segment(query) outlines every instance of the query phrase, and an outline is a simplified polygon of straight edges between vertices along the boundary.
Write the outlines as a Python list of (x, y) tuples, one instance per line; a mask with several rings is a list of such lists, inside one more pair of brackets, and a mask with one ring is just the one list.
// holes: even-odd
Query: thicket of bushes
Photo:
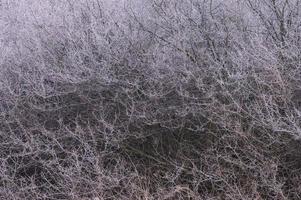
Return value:
[(164, 0), (111, 2), (96, 0), (69, 0), (63, 1), (12, 0), (0, 2), (0, 199), (130, 199), (294, 199), (301, 199), (301, 145), (300, 141), (301, 95), (300, 80), (301, 66), (301, 25), (300, 0), (248, 0), (244, 1), (200, 0)]

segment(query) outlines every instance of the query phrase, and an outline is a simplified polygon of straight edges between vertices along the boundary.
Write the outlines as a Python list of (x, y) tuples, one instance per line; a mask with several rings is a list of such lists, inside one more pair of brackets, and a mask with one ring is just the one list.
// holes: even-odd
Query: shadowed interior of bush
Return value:
[[(42, 191), (51, 186), (55, 192), (63, 182), (63, 172), (69, 168), (73, 169), (78, 162), (85, 164), (75, 170), (74, 176), (81, 180), (83, 175), (89, 179), (94, 179), (99, 175), (95, 168), (95, 156), (103, 156), (101, 167), (108, 172), (118, 168), (118, 163), (122, 160), (127, 163), (127, 170), (135, 172), (149, 180), (150, 191), (155, 190), (157, 184), (166, 186), (187, 185), (191, 190), (203, 193), (222, 194), (226, 187), (225, 182), (215, 170), (219, 170), (223, 173), (234, 173), (235, 177), (228, 176), (230, 182), (247, 186), (249, 184), (246, 180), (255, 180), (258, 176), (251, 167), (235, 166), (238, 162), (252, 166), (252, 155), (247, 153), (253, 148), (249, 145), (255, 145), (260, 154), (265, 154), (267, 159), (273, 160), (273, 157), (283, 157), (282, 168), (276, 173), (281, 178), (288, 178), (285, 184), (289, 185), (292, 178), (296, 178), (290, 170), (297, 171), (301, 169), (298, 151), (299, 147), (296, 143), (287, 143), (293, 139), (286, 139), (287, 142), (281, 145), (291, 150), (276, 151), (279, 145), (268, 146), (273, 150), (267, 150), (258, 140), (264, 141), (259, 129), (254, 129), (254, 133), (248, 136), (240, 136), (226, 130), (206, 118), (204, 113), (180, 116), (170, 111), (166, 105), (178, 106), (180, 109), (183, 104), (190, 105), (174, 91), (166, 95), (174, 94), (172, 98), (164, 96), (154, 101), (146, 96), (142, 97), (147, 108), (159, 106), (165, 109), (164, 115), (156, 114), (156, 109), (147, 116), (132, 116), (127, 107), (132, 100), (127, 93), (122, 93), (122, 86), (101, 85), (90, 87), (88, 83), (75, 86), (76, 90), (71, 93), (58, 96), (43, 97), (37, 96), (25, 96), (14, 109), (10, 112), (17, 120), (10, 122), (1, 121), (1, 131), (7, 135), (6, 141), (10, 144), (0, 155), (6, 160), (10, 173), (21, 186), (26, 180), (28, 185), (33, 181)], [(123, 185), (113, 188), (109, 193), (119, 190), (125, 193)], [(164, 117), (164, 122), (152, 121), (158, 117)], [(84, 187), (87, 197), (93, 189)], [(264, 193), (269, 193), (269, 189), (263, 188)], [(197, 185), (194, 181), (200, 181)], [(212, 175), (202, 174), (207, 173)]]

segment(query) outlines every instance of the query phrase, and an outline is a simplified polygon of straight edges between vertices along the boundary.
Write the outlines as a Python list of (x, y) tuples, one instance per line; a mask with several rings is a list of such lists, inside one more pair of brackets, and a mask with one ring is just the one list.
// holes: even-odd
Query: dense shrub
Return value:
[(299, 0), (249, 0), (242, 2), (211, 0), (173, 0), (129, 1), (117, 2), (94, 0), (64, 1), (13, 0), (0, 2), (0, 77), (0, 199), (200, 199), (300, 199), (301, 170), (300, 127), (301, 110), (300, 103), (300, 33), (301, 21)]

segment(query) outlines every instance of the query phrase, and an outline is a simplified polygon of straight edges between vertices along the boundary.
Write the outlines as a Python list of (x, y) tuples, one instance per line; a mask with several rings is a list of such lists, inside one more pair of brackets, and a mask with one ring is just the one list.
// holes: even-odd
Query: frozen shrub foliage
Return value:
[(247, 0), (243, 1), (225, 0), (127, 0), (119, 1), (83, 0), (0, 0), (0, 199), (32, 200), (47, 199), (105, 200), (200, 199), (301, 199), (301, 42), (301, 0)]

